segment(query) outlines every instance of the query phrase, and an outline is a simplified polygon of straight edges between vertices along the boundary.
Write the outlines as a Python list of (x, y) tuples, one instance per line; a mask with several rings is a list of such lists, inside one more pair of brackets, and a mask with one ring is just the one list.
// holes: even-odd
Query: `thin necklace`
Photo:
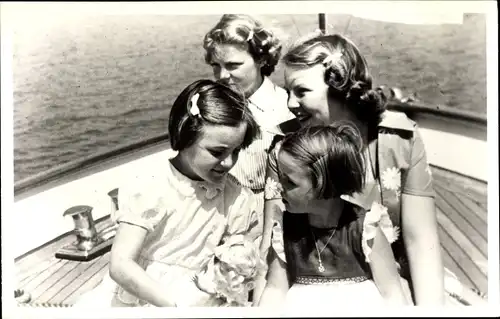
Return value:
[(316, 249), (318, 253), (318, 257), (319, 263), (318, 269), (322, 274), (325, 270), (325, 268), (322, 263), (321, 254), (327, 246), (329, 242), (335, 233), (336, 232), (336, 228), (335, 227), (327, 242), (321, 250), (319, 250), (315, 235), (311, 228), (310, 228), (314, 241)]
[(259, 110), (264, 113), (266, 111), (260, 107), (255, 103), (251, 100), (249, 99), (247, 99), (249, 102)]

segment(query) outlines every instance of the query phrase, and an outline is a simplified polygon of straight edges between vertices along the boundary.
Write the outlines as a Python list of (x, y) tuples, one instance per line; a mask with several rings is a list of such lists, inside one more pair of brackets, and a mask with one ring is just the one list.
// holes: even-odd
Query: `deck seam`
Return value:
[[(73, 278), (72, 282), (76, 281), (79, 278), (84, 275), (86, 271), (87, 271), (102, 258), (103, 258), (103, 256), (99, 256), (97, 259), (85, 266), (87, 266), (82, 271), (82, 272), (75, 277)], [(52, 301), (55, 297), (65, 289), (69, 286), (67, 285), (65, 286), (64, 286), (53, 296), (48, 300), (48, 302)], [(73, 292), (77, 289), (75, 289), (71, 292)]]
[[(446, 212), (447, 211), (439, 202), (443, 201), (442, 202), (446, 203), (449, 207), (453, 209), (453, 205), (449, 203), (446, 199), (441, 196), (439, 201), (437, 199), (436, 202), (436, 206), (440, 208), (440, 210), (456, 227), (468, 240), (485, 258), (486, 259), (488, 258), (487, 251), (488, 246), (487, 248), (486, 246), (486, 254), (483, 250), (483, 248), (479, 247), (477, 242), (475, 241), (470, 239), (469, 232), (464, 231), (464, 229), (457, 224), (454, 219), (449, 216)], [(460, 212), (457, 212), (464, 221), (466, 223), (485, 241), (487, 247), (488, 243), (487, 238), (484, 238), (480, 231), (479, 231), (465, 218), (463, 216)]]
[[(103, 270), (104, 268), (108, 266), (109, 262), (109, 261), (95, 271), (88, 279), (78, 286), (77, 286), (75, 290), (65, 298), (62, 302), (65, 303), (77, 292), (79, 292), (80, 297), (82, 294), (83, 293), (78, 291), (91, 279), (97, 274)], [(71, 303), (74, 304), (74, 302)]]
[[(455, 204), (454, 206), (450, 201), (450, 199), (447, 199), (447, 196), (444, 196), (443, 192), (445, 192), (452, 196), (458, 201), (460, 202), (457, 204), (462, 206), (460, 207), (467, 211), (474, 213), (482, 224), (483, 222), (486, 227), (487, 227), (487, 223), (483, 221), (485, 220), (484, 219), (480, 217), (480, 212), (477, 213), (465, 204), (460, 200), (460, 197), (456, 196), (456, 194), (438, 185), (435, 189), (436, 193), (440, 193), (442, 199), (447, 202), (450, 207), (455, 208)], [(464, 218), (470, 226), (471, 226), (482, 235), (482, 231), (478, 229), (471, 223), (467, 217), (463, 215), (459, 208), (455, 210)], [(483, 237), (487, 242), (487, 237), (482, 236)], [(440, 189), (442, 190), (437, 190)]]

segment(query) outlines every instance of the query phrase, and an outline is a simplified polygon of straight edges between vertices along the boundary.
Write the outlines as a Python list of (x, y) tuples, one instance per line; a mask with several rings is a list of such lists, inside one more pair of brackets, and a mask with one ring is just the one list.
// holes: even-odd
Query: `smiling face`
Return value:
[(220, 80), (230, 85), (238, 85), (247, 97), (253, 94), (260, 86), (263, 80), (261, 72), (261, 64), (255, 61), (246, 48), (241, 47), (229, 44), (219, 44), (214, 47), (209, 60), (209, 64), (212, 66), (214, 75), (217, 80)]
[(324, 80), (324, 75), (325, 69), (323, 65), (318, 64), (311, 67), (303, 68), (288, 66), (285, 67), (285, 82), (289, 92), (288, 106), (292, 113), (294, 113), (303, 126), (331, 124), (334, 120), (343, 120), (348, 118), (344, 106), (338, 101), (328, 98), (328, 86)]
[(236, 163), (238, 156), (247, 128), (247, 124), (243, 122), (239, 126), (235, 127), (209, 124), (204, 125), (195, 142), (190, 146), (180, 151), (175, 160), (179, 165), (179, 170), (188, 177), (194, 180), (202, 180), (217, 184), (222, 182), (229, 171)]

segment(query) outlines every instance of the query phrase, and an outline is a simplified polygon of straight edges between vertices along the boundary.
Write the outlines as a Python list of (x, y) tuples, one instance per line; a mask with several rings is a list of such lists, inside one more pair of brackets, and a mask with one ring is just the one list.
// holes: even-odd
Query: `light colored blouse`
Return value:
[(253, 142), (248, 148), (241, 151), (237, 162), (231, 172), (243, 186), (256, 190), (263, 190), (265, 185), (265, 179), (268, 151), (275, 135), (279, 132), (276, 127), (281, 123), (294, 118), (294, 115), (289, 110), (287, 106), (288, 95), (284, 89), (274, 84), (268, 77), (264, 77), (264, 81), (257, 91), (248, 98), (249, 107), (257, 123), (261, 129), (261, 136), (253, 141)]
[[(179, 299), (175, 302), (186, 304), (186, 299), (192, 298), (181, 291), (193, 291), (185, 288), (192, 287), (192, 277), (206, 265), (213, 256), (215, 248), (226, 235), (247, 234), (254, 225), (257, 217), (255, 211), (255, 202), (250, 199), (252, 194), (250, 190), (240, 186), (230, 174), (223, 184), (216, 185), (201, 181), (193, 181), (176, 170), (169, 161), (162, 169), (146, 175), (138, 176), (126, 186), (120, 188), (119, 194), (120, 210), (119, 223), (128, 223), (142, 227), (148, 231), (138, 262), (150, 276), (164, 285)], [(127, 292), (122, 287), (117, 287), (116, 296), (122, 303), (133, 306), (144, 305), (145, 303)]]

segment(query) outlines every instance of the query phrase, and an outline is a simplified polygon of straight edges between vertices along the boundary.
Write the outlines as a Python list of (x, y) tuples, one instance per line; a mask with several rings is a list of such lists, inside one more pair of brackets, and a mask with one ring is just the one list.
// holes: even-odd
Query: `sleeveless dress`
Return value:
[[(193, 181), (179, 172), (167, 159), (163, 170), (144, 172), (119, 189), (120, 210), (118, 214), (118, 223), (129, 223), (143, 228), (148, 231), (138, 262), (150, 277), (160, 283), (178, 306), (219, 306), (218, 302), (208, 294), (198, 289), (193, 280), (194, 276), (204, 269), (214, 257), (215, 248), (227, 237), (240, 234), (245, 235), (251, 234), (257, 222), (257, 217), (251, 191), (239, 185), (235, 178), (229, 175), (223, 183), (216, 185), (201, 181)], [(150, 306), (147, 302), (136, 297), (118, 285), (107, 274), (97, 287), (83, 296), (75, 306), (80, 307), (127, 307)]]
[[(397, 229), (401, 227), (401, 193), (418, 196), (435, 197), (432, 181), (432, 173), (426, 158), (425, 148), (416, 123), (407, 117), (404, 113), (385, 111), (379, 124), (377, 138), (371, 142), (367, 148), (366, 159), (367, 168), (366, 183), (363, 191), (350, 197), (351, 201), (358, 203), (378, 202), (387, 208), (392, 223)], [(270, 199), (281, 198), (278, 190), (280, 186), (277, 177), (277, 155), (283, 135), (275, 137), (270, 154), (267, 174), (265, 198)], [(445, 278), (446, 304), (459, 305), (468, 304), (463, 295), (464, 290), (470, 290), (470, 288), (463, 286), (452, 272), (445, 268)], [(400, 235), (391, 246), (401, 275), (406, 281), (406, 285), (411, 285), (411, 279), (405, 245)], [(278, 253), (283, 251), (282, 237), (282, 218), (279, 214), (274, 217), (272, 244), (273, 249)], [(283, 134), (293, 131), (301, 126), (293, 121), (281, 124)]]
[[(344, 308), (348, 309), (359, 305), (361, 299), (365, 306), (381, 306), (386, 304), (373, 280), (369, 264), (371, 249), (370, 245), (376, 233), (376, 228), (379, 224), (390, 243), (397, 237), (397, 230), (393, 227), (386, 209), (380, 209), (380, 205), (368, 211), (346, 199), (344, 211), (337, 225), (331, 228), (318, 228), (310, 225), (307, 214), (292, 214), (284, 211), (283, 221), (284, 257), (289, 278), (292, 285), (287, 294), (284, 310), (291, 313), (298, 308), (303, 308), (306, 303), (308, 308), (323, 310)], [(321, 250), (321, 265), (318, 255)]]

